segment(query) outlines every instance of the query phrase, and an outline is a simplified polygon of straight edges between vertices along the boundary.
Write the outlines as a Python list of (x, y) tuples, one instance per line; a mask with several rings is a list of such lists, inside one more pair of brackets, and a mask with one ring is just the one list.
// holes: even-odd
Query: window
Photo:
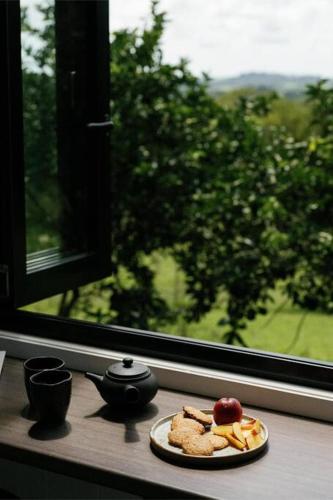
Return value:
[[(108, 152), (109, 110), (109, 79), (107, 1), (67, 2), (43, 0), (39, 2), (20, 2), (16, 1), (1, 2), (4, 39), (2, 59), (6, 66), (2, 74), (8, 75), (4, 97), (7, 120), (5, 159), (1, 187), (4, 206), (2, 227), (6, 227), (2, 237), (1, 271), (2, 285), (0, 293), (3, 301), (19, 306), (105, 276), (110, 272), (110, 237), (108, 209), (110, 184)], [(30, 19), (36, 19), (39, 28), (27, 35)]]
[[(328, 361), (316, 361), (249, 349), (242, 334), (244, 322), (263, 312), (274, 284), (293, 276), (289, 292), (307, 300), (310, 296), (296, 282), (300, 275), (304, 283), (311, 276), (311, 269), (293, 267), (296, 256), (286, 244), (288, 222), (291, 218), (295, 228), (301, 227), (292, 216), (290, 191), (277, 189), (276, 174), (282, 181), (290, 161), (295, 166), (294, 174), (313, 172), (296, 155), (297, 145), (284, 135), (268, 136), (261, 122), (270, 104), (271, 95), (241, 95), (238, 106), (227, 111), (207, 89), (208, 82), (193, 74), (186, 62), (164, 63), (160, 43), (167, 19), (153, 2), (152, 22), (141, 31), (120, 30), (111, 40), (111, 107), (114, 126), (109, 137), (109, 73), (108, 2), (99, 0), (82, 2), (53, 0), (20, 1), (1, 2), (3, 73), (8, 75), (4, 95), (7, 108), (7, 144), (1, 182), (2, 187), (0, 264), (2, 307), (0, 327), (67, 340), (139, 353), (326, 388), (332, 388), (332, 364)], [(218, 300), (228, 303), (228, 314), (216, 318), (219, 343), (205, 337), (205, 325), (198, 326), (199, 335), (187, 336), (187, 320), (194, 322), (210, 311)], [(182, 298), (161, 296), (161, 274), (156, 271), (163, 263), (165, 284), (172, 275), (180, 281), (177, 290), (187, 289)], [(64, 293), (41, 304), (39, 312), (52, 314), (52, 308), (58, 308), (56, 317), (37, 314), (39, 305), (30, 305), (38, 300)], [(303, 208), (301, 195), (295, 213), (299, 216)], [(173, 335), (154, 333), (164, 326)], [(315, 161), (325, 161), (321, 150)], [(324, 240), (330, 229), (319, 231)], [(267, 140), (276, 146), (276, 151), (267, 147)], [(16, 309), (28, 303), (28, 312)], [(307, 264), (315, 256), (313, 246)], [(112, 232), (109, 223), (110, 212), (113, 220)], [(305, 182), (297, 187), (300, 191), (307, 186)], [(310, 208), (310, 193), (305, 207)]]

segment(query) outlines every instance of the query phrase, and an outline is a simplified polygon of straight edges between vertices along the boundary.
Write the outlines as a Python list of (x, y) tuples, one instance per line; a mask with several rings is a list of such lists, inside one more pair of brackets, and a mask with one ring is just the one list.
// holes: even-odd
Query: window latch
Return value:
[(0, 299), (3, 298), (8, 298), (9, 296), (9, 267), (6, 265), (0, 265)]
[(90, 129), (108, 129), (112, 128), (113, 124), (113, 122), (111, 121), (105, 121), (101, 122), (92, 122), (87, 124), (87, 128)]

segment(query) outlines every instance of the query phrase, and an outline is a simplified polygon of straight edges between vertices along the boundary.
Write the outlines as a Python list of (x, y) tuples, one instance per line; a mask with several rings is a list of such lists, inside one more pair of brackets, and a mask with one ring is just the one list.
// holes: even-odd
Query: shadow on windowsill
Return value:
[(26, 419), (32, 421), (37, 421), (38, 419), (38, 415), (36, 411), (36, 410), (33, 409), (30, 404), (28, 404), (22, 409), (21, 414), (21, 416)]
[(38, 440), (44, 441), (55, 440), (63, 438), (70, 434), (71, 430), (71, 424), (66, 421), (61, 424), (52, 424), (40, 422), (35, 423), (30, 429), (28, 434), (32, 438)]
[(85, 418), (94, 418), (99, 417), (107, 421), (117, 423), (123, 423), (125, 427), (124, 439), (126, 443), (131, 443), (140, 441), (140, 435), (136, 428), (136, 424), (150, 419), (154, 417), (158, 414), (158, 408), (154, 403), (150, 403), (143, 407), (136, 409), (113, 409), (107, 404), (104, 405), (98, 410), (92, 414), (86, 416)]

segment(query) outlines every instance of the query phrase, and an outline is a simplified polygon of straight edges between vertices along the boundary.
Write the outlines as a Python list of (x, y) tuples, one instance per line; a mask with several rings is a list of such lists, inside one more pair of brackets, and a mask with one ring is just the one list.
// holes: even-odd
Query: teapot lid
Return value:
[(141, 363), (134, 362), (132, 358), (125, 358), (120, 362), (114, 363), (107, 368), (106, 375), (109, 378), (125, 380), (134, 379), (140, 379), (148, 377), (151, 373), (149, 368)]

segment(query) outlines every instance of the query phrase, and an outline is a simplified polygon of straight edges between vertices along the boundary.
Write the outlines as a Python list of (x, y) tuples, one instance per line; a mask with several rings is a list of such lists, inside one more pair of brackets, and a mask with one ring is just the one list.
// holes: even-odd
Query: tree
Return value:
[(316, 85), (309, 86), (307, 93), (309, 100), (313, 105), (312, 134), (308, 140), (298, 150), (296, 155), (294, 174), (292, 181), (293, 192), (284, 192), (284, 199), (294, 197), (293, 204), (289, 203), (290, 210), (292, 208), (293, 231), (290, 235), (291, 245), (297, 250), (298, 256), (297, 271), (292, 281), (287, 284), (287, 291), (293, 302), (308, 310), (320, 310), (333, 313), (333, 273), (332, 269), (333, 249), (333, 233), (332, 229), (333, 211), (333, 168), (333, 89), (325, 81), (321, 81)]
[[(142, 32), (126, 30), (115, 34), (111, 44), (112, 108), (114, 127), (111, 146), (113, 181), (113, 259), (115, 272), (111, 280), (100, 285), (101, 291), (110, 293), (110, 311), (103, 315), (94, 308), (94, 300), (86, 300), (85, 309), (93, 317), (97, 312), (102, 319), (141, 328), (153, 328), (173, 319), (171, 312), (154, 287), (154, 276), (145, 258), (156, 250), (168, 249), (185, 272), (191, 305), (184, 313), (188, 320), (199, 320), (226, 291), (228, 316), (222, 321), (230, 326), (225, 340), (243, 342), (238, 330), (244, 325), (244, 318), (253, 319), (258, 312), (264, 313), (270, 290), (278, 279), (285, 276), (285, 268), (278, 256), (282, 245), (272, 246), (267, 234), (271, 223), (267, 217), (270, 202), (274, 202), (276, 160), (262, 127), (258, 126), (256, 117), (268, 114), (270, 102), (269, 96), (242, 97), (234, 109), (225, 110), (209, 95), (206, 81), (192, 76), (185, 61), (173, 66), (163, 63), (160, 44), (165, 24), (165, 15), (157, 11), (157, 4), (153, 3), (151, 27)], [(122, 279), (126, 269), (126, 280)]]

